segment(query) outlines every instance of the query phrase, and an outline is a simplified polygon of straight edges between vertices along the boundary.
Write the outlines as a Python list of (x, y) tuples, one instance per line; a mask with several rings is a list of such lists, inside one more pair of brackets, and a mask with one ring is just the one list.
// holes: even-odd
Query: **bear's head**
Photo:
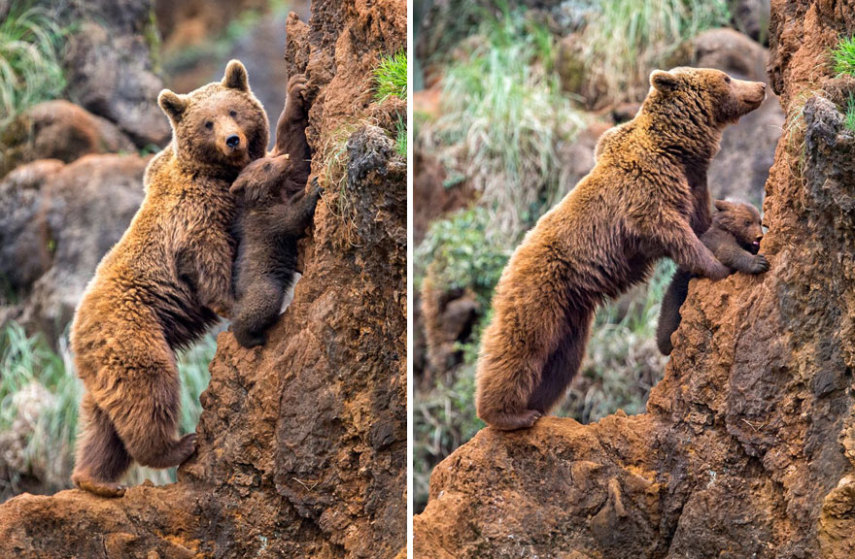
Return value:
[(718, 211), (714, 217), (712, 226), (728, 232), (734, 236), (740, 246), (753, 254), (758, 254), (763, 234), (760, 212), (753, 206), (745, 203), (717, 200), (713, 203)]
[(269, 156), (255, 160), (242, 170), (239, 176), (232, 184), (230, 188), (231, 193), (240, 197), (245, 207), (260, 205), (266, 206), (280, 198), (282, 187), (285, 182), (290, 164), (289, 154), (285, 153), (277, 156)]
[[(650, 102), (675, 106), (675, 117), (681, 112), (685, 113), (689, 112), (703, 124), (721, 129), (726, 125), (734, 123), (742, 116), (758, 108), (765, 98), (766, 86), (761, 82), (754, 82), (735, 79), (721, 71), (713, 69), (678, 67), (669, 71), (655, 70), (650, 74), (651, 91), (646, 104)], [(685, 119), (691, 118), (686, 114)]]
[(179, 95), (169, 90), (164, 90), (159, 94), (158, 103), (169, 118), (173, 131), (173, 146), (178, 159), (189, 166), (214, 171), (238, 171), (254, 160), (264, 156), (269, 136), (269, 127), (267, 117), (260, 103), (250, 90), (246, 68), (238, 60), (232, 60), (228, 64), (222, 81), (208, 84), (185, 95)]

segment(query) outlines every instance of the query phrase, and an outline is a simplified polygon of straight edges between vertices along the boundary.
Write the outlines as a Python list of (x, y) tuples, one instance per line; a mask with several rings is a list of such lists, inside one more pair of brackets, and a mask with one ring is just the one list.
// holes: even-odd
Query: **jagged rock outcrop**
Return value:
[[(303, 276), (296, 287), (294, 300), (272, 331), (264, 348), (241, 349), (228, 331), (219, 335), (210, 385), (202, 397), (198, 454), (179, 470), (179, 482), (165, 487), (131, 487), (122, 499), (104, 499), (73, 489), (49, 497), (19, 496), (0, 506), (0, 557), (68, 557), (69, 551), (86, 558), (276, 557), (351, 558), (394, 558), (405, 544), (406, 505), (406, 162), (395, 151), (387, 130), (359, 124), (347, 140), (346, 182), (327, 187), (316, 213), (312, 234), (303, 247)], [(311, 107), (309, 139), (314, 152), (312, 175), (329, 182), (325, 148), (346, 123), (358, 123), (367, 114), (382, 123), (372, 102), (372, 71), (381, 56), (405, 47), (407, 6), (398, 0), (355, 2), (320, 0), (313, 2), (309, 26), (289, 20), (288, 69), (306, 70)]]
[(760, 276), (734, 275), (718, 283), (693, 279), (666, 377), (652, 390), (646, 414), (629, 417), (619, 412), (587, 427), (568, 419), (545, 418), (529, 431), (506, 434), (487, 428), (433, 470), (429, 506), (413, 522), (417, 558), (532, 557), (572, 559), (621, 558), (839, 558), (855, 556), (855, 425), (853, 387), (855, 347), (855, 134), (844, 126), (841, 104), (855, 88), (830, 77), (827, 54), (840, 37), (855, 33), (855, 1), (780, 0), (772, 4), (770, 81), (789, 116), (766, 186), (764, 223), (770, 228), (761, 248), (773, 264), (770, 272)]

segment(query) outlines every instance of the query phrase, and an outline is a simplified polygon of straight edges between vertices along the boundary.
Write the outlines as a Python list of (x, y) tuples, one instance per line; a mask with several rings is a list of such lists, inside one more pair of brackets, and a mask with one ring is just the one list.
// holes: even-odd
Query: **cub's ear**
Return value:
[(163, 89), (158, 96), (158, 104), (167, 116), (172, 120), (176, 122), (179, 122), (187, 106), (187, 100), (168, 89)]
[(249, 91), (248, 75), (245, 67), (240, 61), (232, 59), (228, 64), (226, 68), (224, 77), (221, 84), (225, 87), (242, 91)]
[(715, 200), (714, 203), (715, 208), (720, 211), (726, 211), (734, 209), (734, 204), (730, 202), (723, 200)]
[(665, 71), (659, 70), (654, 70), (650, 76), (650, 84), (656, 89), (661, 92), (669, 92), (675, 90), (678, 84), (678, 79), (675, 75)]
[(244, 191), (248, 181), (244, 178), (239, 176), (232, 184), (229, 189), (230, 194), (238, 196), (242, 195)]

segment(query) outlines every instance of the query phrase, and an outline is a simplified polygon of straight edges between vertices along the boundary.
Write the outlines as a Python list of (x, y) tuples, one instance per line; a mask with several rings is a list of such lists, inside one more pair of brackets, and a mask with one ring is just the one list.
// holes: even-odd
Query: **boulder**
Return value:
[(41, 103), (31, 108), (21, 115), (8, 127), (4, 130), (0, 143), (4, 148), (0, 158), (0, 178), (17, 166), (38, 159), (56, 159), (69, 163), (85, 154), (96, 153), (108, 153), (137, 151), (134, 143), (111, 122), (95, 115), (76, 105), (65, 100), (54, 100)]

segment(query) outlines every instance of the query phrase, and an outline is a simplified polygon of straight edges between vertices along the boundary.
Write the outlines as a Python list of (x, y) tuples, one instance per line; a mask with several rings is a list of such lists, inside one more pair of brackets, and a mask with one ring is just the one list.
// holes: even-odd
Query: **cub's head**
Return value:
[(242, 170), (240, 174), (230, 187), (230, 192), (240, 198), (245, 206), (267, 205), (281, 198), (282, 187), (287, 177), (286, 173), (291, 161), (287, 153), (273, 157), (265, 157), (255, 160)]
[(742, 116), (758, 108), (765, 98), (765, 83), (746, 81), (736, 79), (719, 70), (678, 67), (669, 71), (655, 70), (650, 75), (651, 90), (647, 102), (673, 104), (679, 112), (692, 112), (696, 118), (711, 126), (722, 128), (726, 125), (734, 123)]
[(742, 248), (754, 254), (758, 253), (763, 234), (760, 214), (756, 208), (748, 204), (721, 200), (717, 200), (713, 203), (718, 211), (714, 217), (712, 226), (731, 233)]
[(228, 64), (222, 81), (209, 84), (185, 95), (179, 95), (169, 90), (163, 90), (158, 97), (158, 103), (169, 119), (173, 129), (173, 142), (178, 158), (208, 168), (240, 169), (265, 154), (269, 133), (268, 121), (262, 106), (250, 90), (246, 69), (238, 60), (232, 60)]

